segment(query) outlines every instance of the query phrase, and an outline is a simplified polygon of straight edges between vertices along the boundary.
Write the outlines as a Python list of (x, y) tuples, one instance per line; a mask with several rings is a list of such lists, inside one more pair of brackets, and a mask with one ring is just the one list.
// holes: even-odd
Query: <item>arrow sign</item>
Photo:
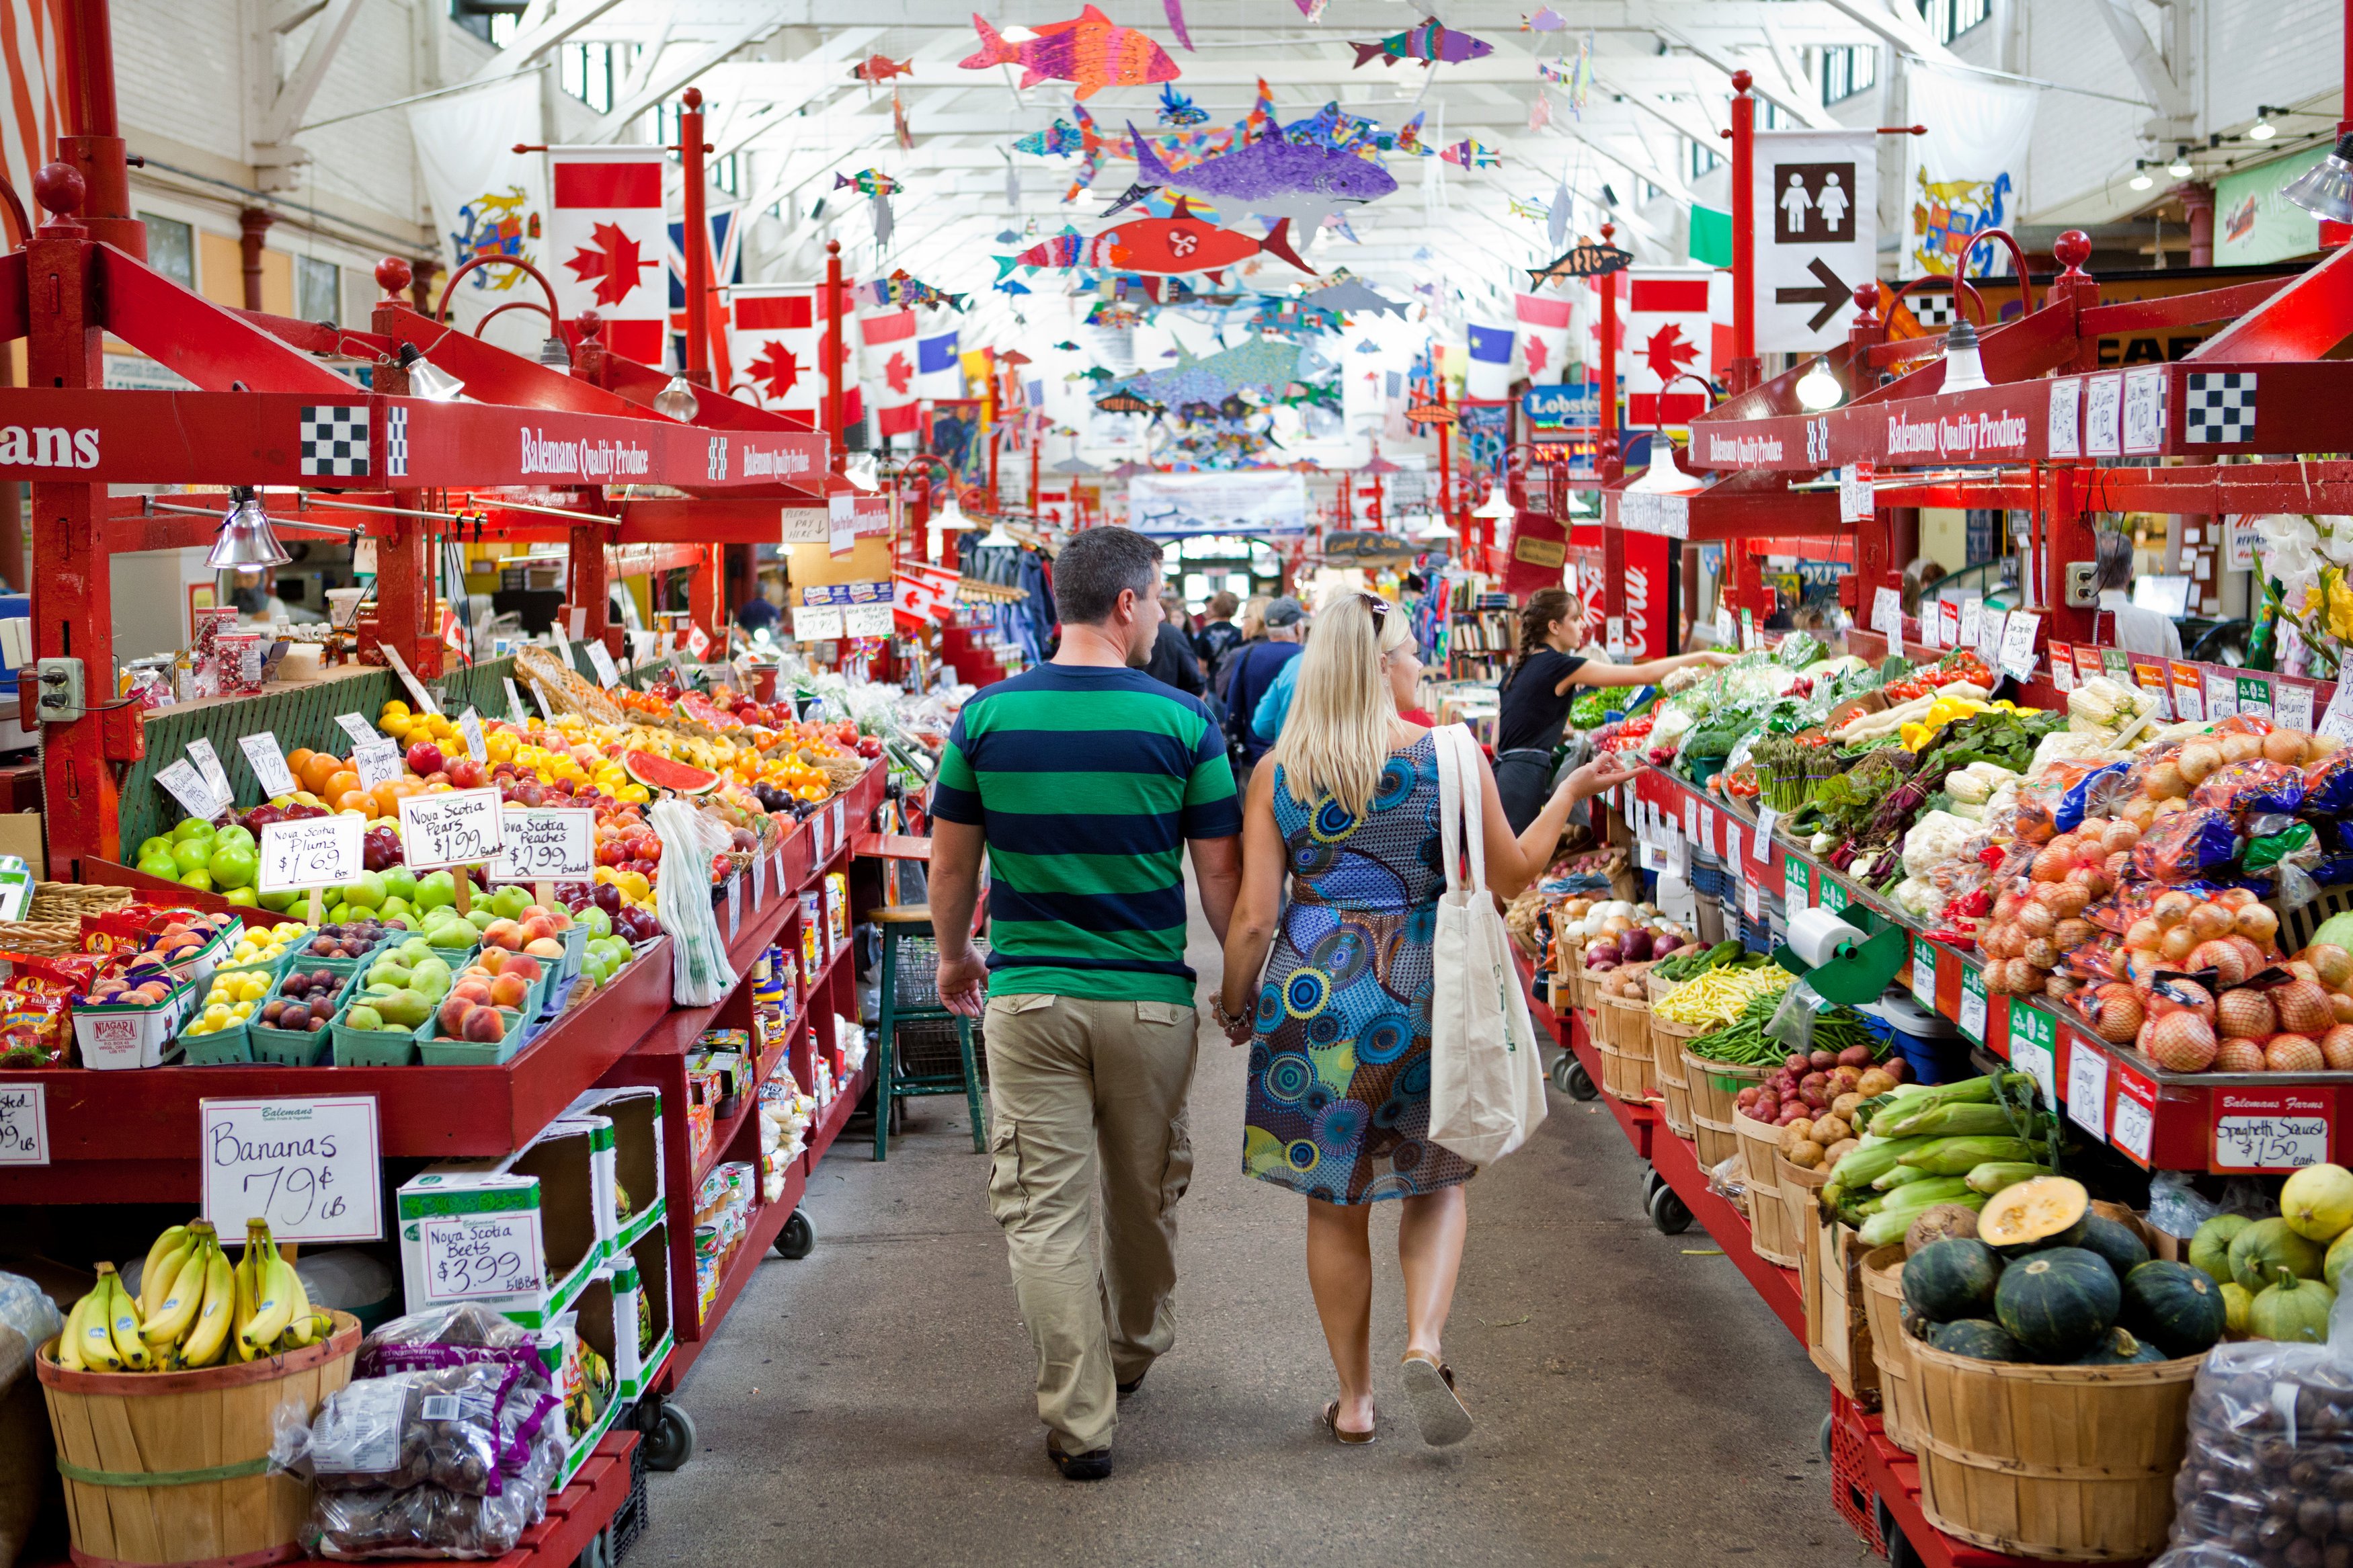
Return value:
[(1819, 331), (1841, 307), (1852, 300), (1852, 291), (1820, 258), (1810, 258), (1808, 268), (1820, 282), (1820, 288), (1778, 288), (1775, 292), (1775, 303), (1779, 304), (1819, 303), (1821, 308), (1809, 321), (1809, 330)]

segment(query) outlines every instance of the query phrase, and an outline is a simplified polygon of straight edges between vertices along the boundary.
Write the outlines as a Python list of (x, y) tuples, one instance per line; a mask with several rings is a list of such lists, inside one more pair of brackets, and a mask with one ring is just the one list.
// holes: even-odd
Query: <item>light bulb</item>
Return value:
[(2248, 140), (2260, 142), (2273, 139), (2276, 134), (2276, 128), (2268, 121), (2268, 109), (2260, 113), (2258, 119), (2247, 132)]
[(1516, 514), (1503, 485), (1499, 484), (1491, 489), (1489, 495), (1472, 515), (1481, 519), (1501, 521), (1512, 520)]
[(1826, 361), (1817, 358), (1796, 384), (1795, 391), (1802, 408), (1809, 412), (1819, 412), (1836, 406), (1844, 397), (1844, 390), (1835, 376), (1829, 371)]
[(1983, 372), (1978, 338), (1973, 324), (1963, 318), (1956, 321), (1947, 333), (1944, 358), (1944, 374), (1940, 390), (1947, 393), (1986, 388), (1990, 384)]
[(2174, 159), (2166, 166), (2166, 172), (2174, 178), (2184, 179), (2191, 177), (2196, 171), (2189, 160), (2187, 147), (2178, 147)]
[(2154, 180), (2137, 161), (2135, 172), (2128, 182), (2130, 188), (2138, 191), (2145, 191), (2153, 187)]

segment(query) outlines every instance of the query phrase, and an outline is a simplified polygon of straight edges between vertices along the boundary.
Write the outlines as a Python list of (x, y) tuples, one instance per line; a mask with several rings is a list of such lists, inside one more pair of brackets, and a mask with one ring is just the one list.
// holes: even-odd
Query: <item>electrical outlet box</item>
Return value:
[(2088, 562), (2070, 562), (2065, 564), (2064, 602), (2069, 607), (2095, 608), (2098, 602), (2098, 590), (2096, 584), (2095, 563)]
[(83, 660), (70, 658), (44, 658), (36, 664), (37, 715), (42, 722), (69, 722), (83, 718), (86, 709)]

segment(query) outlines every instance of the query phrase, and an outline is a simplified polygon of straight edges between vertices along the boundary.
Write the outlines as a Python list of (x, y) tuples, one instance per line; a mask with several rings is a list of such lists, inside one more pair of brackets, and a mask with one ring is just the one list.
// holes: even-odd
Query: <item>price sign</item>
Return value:
[(2051, 1016), (2014, 996), (2009, 1005), (2009, 1054), (2012, 1067), (2031, 1076), (2041, 1088), (2045, 1107), (2055, 1107), (2059, 1102), (2056, 1075), (2056, 1024)]
[(2116, 1085), (2109, 1137), (2111, 1142), (2147, 1168), (2150, 1163), (2157, 1091), (2154, 1085), (2135, 1073), (2120, 1067), (2116, 1074)]
[(0, 1083), (0, 1165), (46, 1165), (50, 1162), (46, 1129), (46, 1085), (39, 1083)]
[(2328, 705), (2319, 720), (2319, 732), (2328, 735), (2342, 742), (2353, 742), (2353, 679), (2337, 680)]
[(2107, 1136), (2107, 1057), (2079, 1036), (2072, 1033), (2068, 1068), (2067, 1109), (2070, 1119), (2087, 1130), (2094, 1138), (2105, 1141)]
[(280, 1242), (366, 1242), (381, 1238), (379, 1146), (376, 1100), (372, 1095), (269, 1100), (201, 1100), (199, 1105), (204, 1216), (223, 1235), (241, 1235), (248, 1219), (263, 1218)]
[(2180, 720), (2188, 721), (2202, 721), (2206, 719), (2200, 673), (2195, 664), (2179, 661), (2169, 661), (2169, 677), (2174, 710)]
[(533, 698), (540, 709), (543, 719), (553, 721), (557, 715), (556, 706), (541, 682), (534, 679), (531, 682)]
[(376, 739), (355, 746), (353, 760), (363, 788), (371, 789), (381, 784), (394, 782), (402, 776), (404, 770), (399, 744), (388, 739)]
[(267, 824), (259, 833), (257, 889), (269, 893), (341, 886), (357, 881), (364, 869), (364, 848), (366, 823), (359, 818), (338, 814), (328, 816)]
[(1720, 647), (1730, 647), (1734, 646), (1738, 632), (1730, 608), (1720, 605), (1715, 622), (1715, 641)]
[(767, 857), (754, 854), (749, 868), (752, 880), (752, 892), (753, 907), (755, 912), (764, 908), (766, 892), (768, 863)]
[(1935, 1012), (1937, 1006), (1936, 996), (1938, 950), (1933, 942), (1915, 935), (1913, 939), (1912, 992), (1915, 1001), (1929, 1012)]
[(1763, 921), (1761, 889), (1755, 881), (1748, 881), (1744, 884), (1744, 905), (1746, 916), (1752, 921)]
[(698, 662), (704, 659), (711, 646), (711, 638), (698, 624), (689, 627), (686, 639), (689, 650)]
[(2021, 681), (2031, 680), (2036, 669), (2036, 641), (2039, 631), (2040, 616), (2025, 611), (2017, 611), (2007, 616), (2000, 646), (2000, 664), (2003, 670)]
[(185, 759), (178, 759), (155, 772), (154, 780), (168, 791), (192, 818), (207, 819), (214, 816), (225, 803), (219, 800), (196, 767)]
[(528, 809), (507, 807), (501, 812), (502, 844), (491, 865), (492, 879), (505, 881), (586, 880), (593, 877), (595, 867), (595, 813), (586, 809)]
[(2071, 692), (2078, 683), (2078, 673), (2071, 647), (2063, 643), (2053, 642), (2050, 646), (2052, 683), (2061, 692)]
[(1757, 643), (1753, 611), (1745, 606), (1740, 612), (1740, 624), (1741, 627), (1740, 645), (1743, 650), (1753, 650)]
[(468, 757), (477, 762), (487, 761), (487, 750), (479, 713), (470, 705), (459, 717), (459, 727)]
[(612, 656), (602, 638), (592, 638), (584, 644), (589, 662), (601, 686), (608, 690), (620, 685), (620, 676)]
[(1904, 617), (1900, 594), (1895, 589), (1883, 586), (1875, 590), (1872, 620), (1872, 626), (1887, 637), (1890, 653), (1902, 653), (1904, 641)]
[[(2166, 659), (2134, 656), (2130, 661), (2134, 684), (2156, 701), (2158, 719), (2170, 723), (2174, 718)], [(2306, 722), (2299, 727), (2309, 730), (2309, 689), (2305, 692)]]
[(200, 736), (188, 743), (186, 750), (218, 802), (224, 808), (234, 802), (234, 792), (223, 765), (208, 739)]
[(743, 879), (732, 875), (726, 882), (726, 892), (728, 928), (728, 941), (732, 944), (739, 931), (742, 910)]
[(1765, 806), (1759, 810), (1757, 826), (1756, 858), (1760, 863), (1769, 864), (1769, 856), (1778, 813), (1774, 807)]
[(1741, 848), (1742, 831), (1728, 816), (1724, 821), (1724, 859), (1728, 867), (1737, 871), (1743, 862)]
[(540, 1214), (535, 1209), (482, 1214), (426, 1217), (419, 1222), (419, 1237), (425, 1262), (425, 1297), (437, 1301), (537, 1295), (546, 1288), (540, 1262), (544, 1254)]
[(375, 729), (356, 712), (337, 715), (335, 721), (350, 737), (355, 745), (364, 745), (383, 739)]
[(1685, 837), (1693, 842), (1697, 849), (1704, 853), (1707, 847), (1702, 834), (1701, 806), (1695, 797), (1686, 795), (1682, 797), (1683, 831)]
[(502, 681), (508, 703), (510, 722), (519, 727), (527, 721), (527, 714), (520, 692), (512, 678), (507, 676)]
[(486, 862), (497, 855), (502, 845), (501, 801), (496, 788), (483, 788), (402, 797), (398, 825), (406, 866), (417, 870)]
[(1938, 600), (1936, 605), (1936, 617), (1940, 626), (1940, 640), (1945, 647), (1961, 647), (1960, 632), (1959, 605), (1952, 600)]
[(1964, 595), (1960, 602), (1958, 613), (1958, 641), (1960, 646), (1981, 647), (1983, 599), (1980, 594), (1969, 594)]
[(1841, 522), (1860, 522), (1871, 521), (1874, 511), (1875, 463), (1852, 463), (1839, 469), (1839, 504)]
[(381, 650), (415, 700), (417, 711), (426, 714), (437, 714), (441, 711), (433, 695), (413, 672), (401, 654), (389, 644), (381, 644)]
[(2329, 1158), (2330, 1090), (2305, 1087), (2243, 1090), (2226, 1089), (2214, 1090), (2212, 1103), (2216, 1113), (2213, 1165), (2216, 1170), (2291, 1170), (2326, 1162)]
[(2313, 727), (2314, 690), (2311, 687), (2297, 684), (2277, 683), (2275, 687), (2275, 722), (2281, 728), (2309, 732)]
[(264, 731), (240, 737), (238, 743), (266, 798), (293, 795), (300, 787), (288, 767), (274, 733)]
[(2201, 672), (2206, 721), (2211, 721), (2232, 716), (2237, 711), (2235, 685), (2232, 677), (2227, 671), (2209, 670)]
[(1974, 1044), (1983, 1044), (1988, 1018), (1988, 1002), (1981, 973), (1964, 965), (1957, 1024), (1961, 1033)]
[(2234, 694), (2237, 712), (2250, 714), (2270, 720), (2273, 715), (2273, 687), (2269, 676), (2242, 674), (2233, 677)]
[(2005, 612), (1988, 608), (1981, 613), (1977, 647), (1982, 660), (1999, 669), (2000, 651), (2008, 616)]
[(805, 641), (834, 639), (843, 636), (843, 613), (839, 606), (803, 606), (795, 607), (792, 614), (793, 634), (796, 640)]
[(887, 637), (892, 633), (894, 612), (891, 604), (857, 604), (844, 607), (844, 635), (852, 637)]
[(1792, 854), (1785, 857), (1783, 868), (1785, 884), (1784, 894), (1785, 917), (1791, 924), (1809, 906), (1810, 873), (1807, 862), (1799, 856)]

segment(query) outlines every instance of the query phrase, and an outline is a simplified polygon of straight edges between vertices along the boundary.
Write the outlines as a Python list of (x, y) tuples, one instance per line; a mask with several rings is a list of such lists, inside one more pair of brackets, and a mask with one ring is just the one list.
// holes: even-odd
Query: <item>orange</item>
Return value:
[(397, 815), (397, 805), (401, 793), (396, 782), (387, 781), (377, 785), (370, 792), (375, 808), (375, 815), (385, 816), (393, 816)]
[(330, 753), (319, 752), (307, 757), (298, 773), (305, 788), (319, 795), (329, 796), (339, 792), (329, 787), (329, 780), (344, 770), (342, 761)]
[(377, 802), (372, 793), (355, 786), (334, 795), (331, 803), (334, 811), (357, 811), (363, 816), (372, 818), (380, 814)]
[(360, 781), (357, 773), (339, 767), (318, 788), (317, 793), (326, 799), (336, 800), (348, 793), (360, 792)]
[(297, 748), (287, 755), (286, 762), (289, 770), (300, 782), (306, 765), (315, 753), (310, 748)]

